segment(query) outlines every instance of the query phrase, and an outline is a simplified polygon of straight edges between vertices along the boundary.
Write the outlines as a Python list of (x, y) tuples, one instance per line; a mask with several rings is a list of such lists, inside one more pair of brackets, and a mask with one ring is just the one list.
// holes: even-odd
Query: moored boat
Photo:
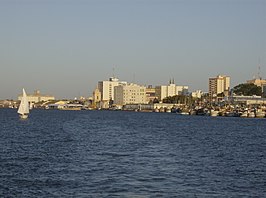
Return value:
[(254, 111), (250, 111), (249, 113), (248, 111), (248, 117), (250, 118), (254, 118), (255, 116), (255, 112)]
[(210, 115), (214, 117), (217, 116), (218, 116), (219, 113), (220, 112), (212, 109), (210, 112)]
[(264, 118), (265, 116), (265, 111), (260, 110), (262, 109), (257, 109), (259, 110), (256, 110), (255, 115), (256, 118)]
[(244, 117), (244, 118), (248, 117), (248, 113), (249, 112), (245, 111), (241, 113), (240, 116), (240, 117)]

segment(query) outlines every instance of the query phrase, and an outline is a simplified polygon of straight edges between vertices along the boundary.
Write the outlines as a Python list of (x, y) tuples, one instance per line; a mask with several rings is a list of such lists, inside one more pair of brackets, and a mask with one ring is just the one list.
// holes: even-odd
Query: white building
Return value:
[(227, 96), (229, 94), (230, 84), (230, 78), (229, 76), (219, 75), (218, 76), (213, 78), (209, 78), (209, 96), (212, 97), (216, 97), (218, 93), (219, 94), (223, 93)]
[(126, 84), (126, 82), (120, 82), (118, 78), (112, 77), (108, 79), (110, 80), (108, 81), (99, 81), (98, 84), (98, 88), (101, 93), (101, 100), (103, 101), (107, 101), (114, 100), (114, 87), (117, 87), (115, 86)]
[(188, 95), (188, 86), (176, 86), (176, 95)]
[[(55, 97), (50, 95), (44, 95), (40, 94), (40, 91), (38, 90), (33, 93), (35, 94), (28, 94), (27, 97), (29, 102), (32, 103), (43, 102), (48, 101), (55, 100)], [(19, 95), (18, 98), (19, 101), (21, 101), (22, 95)]]
[(191, 96), (194, 98), (202, 98), (200, 97), (204, 94), (203, 93), (201, 90), (197, 90), (193, 92), (192, 91)]
[(131, 83), (129, 84), (125, 84), (114, 87), (114, 104), (118, 105), (133, 104), (147, 104), (146, 93), (146, 88), (145, 86), (141, 86), (136, 84)]
[(180, 95), (187, 95), (188, 93), (188, 86), (176, 86), (173, 81), (170, 80), (169, 85), (165, 85), (157, 86), (155, 88), (155, 95), (160, 101), (167, 97), (171, 96)]

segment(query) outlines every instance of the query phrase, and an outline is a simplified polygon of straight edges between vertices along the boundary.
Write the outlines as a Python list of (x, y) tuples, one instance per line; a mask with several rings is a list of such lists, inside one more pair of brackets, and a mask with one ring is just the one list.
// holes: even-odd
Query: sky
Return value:
[(260, 68), (260, 76), (266, 79), (266, 0), (0, 0), (0, 99), (16, 99), (24, 87), (29, 94), (38, 89), (44, 94), (54, 95), (57, 99), (78, 97), (82, 96), (87, 97), (91, 96), (99, 81), (105, 80), (114, 75), (122, 81), (132, 82), (143, 85), (167, 85), (170, 79), (174, 78), (177, 85), (189, 85), (189, 91), (199, 90), (208, 91), (208, 78), (223, 74), (231, 77), (231, 87), (244, 82), (257, 76)]

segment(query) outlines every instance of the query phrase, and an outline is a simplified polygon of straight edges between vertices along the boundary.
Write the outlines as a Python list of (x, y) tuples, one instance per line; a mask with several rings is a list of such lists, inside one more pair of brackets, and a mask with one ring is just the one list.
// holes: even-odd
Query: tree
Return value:
[(258, 86), (254, 84), (240, 84), (238, 85), (233, 88), (233, 92), (238, 95), (252, 96), (253, 95), (261, 96), (262, 95), (262, 91), (261, 87)]
[(217, 97), (219, 97), (223, 98), (225, 96), (224, 92), (217, 94)]
[(159, 100), (156, 98), (154, 98), (153, 103), (159, 103)]
[(192, 102), (192, 98), (191, 96), (181, 95), (176, 95), (174, 96), (169, 96), (163, 99), (163, 103), (178, 104), (178, 103), (182, 104), (186, 104), (190, 102)]

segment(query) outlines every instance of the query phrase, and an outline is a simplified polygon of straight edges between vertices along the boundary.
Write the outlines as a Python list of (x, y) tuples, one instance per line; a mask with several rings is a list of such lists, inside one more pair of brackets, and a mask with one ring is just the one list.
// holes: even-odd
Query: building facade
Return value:
[(146, 92), (146, 88), (145, 86), (141, 86), (136, 84), (131, 83), (125, 85), (125, 84), (114, 87), (114, 103), (115, 105), (119, 105), (134, 104), (147, 104)]
[(264, 84), (262, 84), (262, 91), (263, 97), (266, 97), (266, 83)]
[(203, 94), (204, 93), (200, 90), (195, 90), (197, 91), (191, 92), (191, 96), (194, 98), (201, 98)]
[(146, 87), (146, 94), (147, 102), (148, 102), (152, 103), (156, 97), (155, 94), (155, 89), (156, 88), (152, 87), (152, 85), (148, 85), (150, 86)]
[(189, 94), (188, 90), (188, 86), (176, 86), (176, 95), (188, 95)]
[(188, 86), (176, 86), (173, 81), (170, 80), (169, 85), (156, 86), (155, 89), (155, 95), (158, 100), (161, 101), (165, 98), (170, 96), (181, 95), (187, 95), (188, 93)]
[(248, 80), (247, 81), (248, 84), (253, 84), (258, 86), (261, 87), (266, 84), (266, 80), (265, 79), (255, 78), (256, 79)]
[[(39, 90), (37, 90), (33, 93), (35, 94), (31, 94), (27, 95), (28, 101), (31, 103), (35, 103), (48, 101), (55, 100), (55, 97), (50, 95), (42, 95)], [(22, 97), (22, 95), (19, 95), (18, 98), (19, 101), (21, 101)]]
[(229, 76), (221, 75), (216, 76), (218, 77), (209, 78), (209, 96), (212, 97), (217, 97), (218, 94), (222, 94), (222, 93), (226, 96), (230, 95), (229, 94), (230, 84), (230, 78)]
[(101, 93), (97, 87), (93, 92), (93, 96), (92, 101), (93, 101), (93, 105), (95, 105), (101, 101)]
[(120, 82), (118, 78), (112, 77), (107, 81), (99, 81), (98, 84), (98, 88), (101, 94), (101, 100), (103, 101), (107, 101), (114, 100), (114, 87), (117, 87), (115, 86), (126, 84), (126, 82)]

